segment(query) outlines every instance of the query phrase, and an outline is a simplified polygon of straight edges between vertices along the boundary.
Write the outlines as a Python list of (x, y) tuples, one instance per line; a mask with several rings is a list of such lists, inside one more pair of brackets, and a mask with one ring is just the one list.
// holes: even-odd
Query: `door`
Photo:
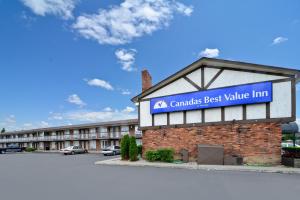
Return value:
[(100, 151), (100, 140), (96, 140), (96, 150), (99, 151)]

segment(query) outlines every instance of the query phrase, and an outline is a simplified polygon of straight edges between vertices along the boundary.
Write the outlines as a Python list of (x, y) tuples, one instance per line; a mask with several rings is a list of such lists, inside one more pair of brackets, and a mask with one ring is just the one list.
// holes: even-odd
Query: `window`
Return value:
[(122, 126), (121, 129), (122, 132), (129, 132), (129, 127), (127, 126)]

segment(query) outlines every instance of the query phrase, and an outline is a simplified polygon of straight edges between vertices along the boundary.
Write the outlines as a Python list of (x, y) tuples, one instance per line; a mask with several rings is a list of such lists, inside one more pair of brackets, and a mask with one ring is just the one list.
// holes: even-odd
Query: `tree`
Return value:
[(129, 151), (130, 139), (128, 134), (126, 135), (124, 135), (121, 141), (121, 156), (122, 160), (128, 160), (129, 158)]
[(130, 139), (129, 154), (130, 161), (136, 161), (138, 160), (137, 155), (138, 157), (138, 148), (136, 142), (136, 138), (133, 136), (131, 136)]
[(1, 133), (5, 133), (6, 132), (5, 128), (2, 128)]

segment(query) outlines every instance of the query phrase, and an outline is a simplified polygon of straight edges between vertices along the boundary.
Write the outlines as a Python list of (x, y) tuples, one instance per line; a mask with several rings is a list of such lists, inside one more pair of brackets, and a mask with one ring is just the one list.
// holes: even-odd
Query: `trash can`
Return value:
[(181, 149), (180, 152), (182, 162), (186, 163), (189, 162), (189, 154), (188, 150), (184, 149)]

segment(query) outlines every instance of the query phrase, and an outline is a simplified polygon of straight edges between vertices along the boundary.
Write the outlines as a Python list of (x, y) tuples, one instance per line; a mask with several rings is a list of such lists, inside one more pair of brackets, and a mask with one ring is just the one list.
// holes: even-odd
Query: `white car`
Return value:
[(119, 146), (113, 146), (105, 148), (100, 152), (105, 156), (110, 155), (119, 155), (121, 151)]
[[(294, 147), (293, 143), (287, 142), (283, 142), (281, 143), (281, 147), (284, 147), (282, 148), (287, 147)], [(295, 143), (295, 147), (300, 147), (300, 145), (296, 144)]]
[(283, 142), (281, 143), (281, 147), (284, 147), (282, 148), (287, 147), (293, 147), (293, 143), (287, 142)]
[(87, 150), (82, 148), (83, 147), (77, 146), (70, 146), (66, 148), (60, 150), (60, 153), (63, 153), (65, 155), (71, 155), (84, 153), (88, 153), (88, 151)]

